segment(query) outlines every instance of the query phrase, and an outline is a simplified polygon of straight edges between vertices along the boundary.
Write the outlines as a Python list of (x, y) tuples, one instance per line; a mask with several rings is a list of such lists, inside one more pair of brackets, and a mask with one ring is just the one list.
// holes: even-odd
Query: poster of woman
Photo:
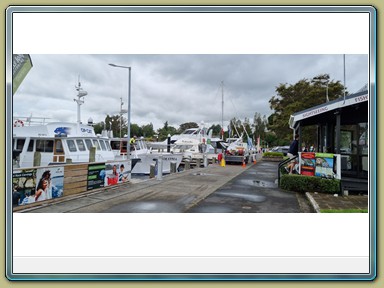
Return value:
[(64, 171), (64, 166), (55, 167), (57, 166), (53, 166), (49, 168), (43, 168), (37, 169), (36, 177), (37, 181), (35, 201), (41, 201), (64, 196), (63, 195)]

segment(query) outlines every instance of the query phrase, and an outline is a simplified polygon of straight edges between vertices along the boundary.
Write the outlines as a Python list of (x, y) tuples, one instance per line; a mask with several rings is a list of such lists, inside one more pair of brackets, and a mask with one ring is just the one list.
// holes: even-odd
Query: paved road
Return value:
[(300, 199), (297, 198), (296, 193), (292, 192), (284, 191), (278, 188), (277, 183), (277, 163), (264, 161), (260, 161), (239, 175), (188, 211), (192, 213), (247, 213), (294, 213), (307, 212), (302, 210), (300, 206)]

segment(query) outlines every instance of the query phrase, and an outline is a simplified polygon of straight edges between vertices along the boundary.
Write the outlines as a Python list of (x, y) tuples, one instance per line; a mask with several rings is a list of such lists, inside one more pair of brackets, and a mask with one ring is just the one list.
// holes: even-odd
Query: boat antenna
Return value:
[(80, 75), (78, 77), (78, 86), (75, 86), (75, 87), (78, 92), (78, 96), (77, 94), (78, 99), (73, 99), (77, 104), (77, 123), (81, 124), (80, 107), (83, 103), (84, 105), (84, 98), (82, 98), (88, 94), (88, 93), (81, 88)]

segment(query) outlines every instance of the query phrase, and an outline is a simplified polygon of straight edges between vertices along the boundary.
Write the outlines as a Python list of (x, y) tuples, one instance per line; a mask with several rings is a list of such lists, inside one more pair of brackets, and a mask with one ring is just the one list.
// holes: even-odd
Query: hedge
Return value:
[(292, 175), (282, 175), (280, 179), (280, 187), (286, 190), (300, 192), (315, 192), (332, 193), (332, 194), (336, 193), (340, 193), (341, 189), (340, 180), (338, 179), (327, 179), (314, 176)]
[(263, 157), (282, 157), (285, 155), (281, 152), (265, 152), (264, 154), (263, 152)]

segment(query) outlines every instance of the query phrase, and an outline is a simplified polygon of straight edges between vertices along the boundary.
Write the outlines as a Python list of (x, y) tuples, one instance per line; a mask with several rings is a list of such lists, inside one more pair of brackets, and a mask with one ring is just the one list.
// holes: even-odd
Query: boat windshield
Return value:
[(148, 149), (146, 143), (142, 140), (136, 140), (135, 144), (136, 148), (136, 150), (143, 150)]
[(200, 129), (196, 130), (197, 129), (189, 129), (185, 130), (182, 134), (198, 134)]

